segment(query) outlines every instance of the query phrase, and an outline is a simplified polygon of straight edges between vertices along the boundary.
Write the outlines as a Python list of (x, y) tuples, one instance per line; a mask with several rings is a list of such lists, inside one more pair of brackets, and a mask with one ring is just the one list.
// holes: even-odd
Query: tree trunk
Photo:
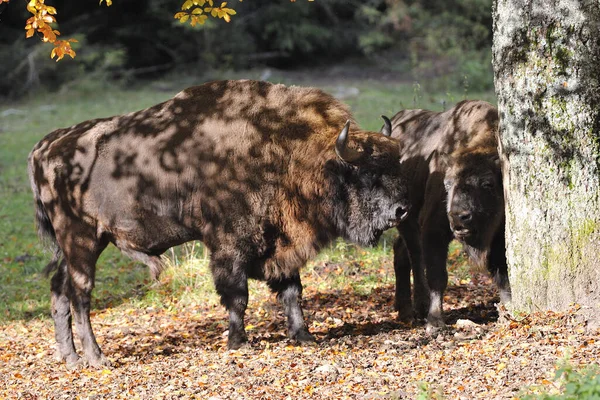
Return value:
[(597, 324), (600, 313), (600, 3), (596, 0), (496, 0), (493, 9), (494, 25), (493, 62), (501, 122), (499, 135), (506, 203), (506, 234), (507, 258), (513, 294), (512, 308), (524, 311), (563, 310), (573, 303), (584, 305)]

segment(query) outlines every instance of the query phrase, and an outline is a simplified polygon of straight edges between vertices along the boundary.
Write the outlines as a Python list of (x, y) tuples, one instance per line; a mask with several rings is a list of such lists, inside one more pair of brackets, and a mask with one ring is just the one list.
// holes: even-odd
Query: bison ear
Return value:
[(381, 115), (381, 117), (384, 121), (384, 125), (381, 130), (381, 132), (384, 136), (389, 137), (391, 136), (392, 132), (392, 124), (389, 118), (384, 115)]
[(336, 141), (335, 149), (336, 153), (340, 159), (348, 163), (352, 163), (361, 157), (361, 153), (347, 146), (347, 142), (350, 124), (351, 120), (348, 120), (339, 135)]

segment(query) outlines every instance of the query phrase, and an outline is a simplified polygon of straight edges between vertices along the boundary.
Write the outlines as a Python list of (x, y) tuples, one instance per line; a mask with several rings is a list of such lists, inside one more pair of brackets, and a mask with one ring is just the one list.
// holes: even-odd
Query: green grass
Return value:
[[(199, 79), (187, 79), (161, 83), (161, 87), (168, 87), (168, 91), (153, 89), (154, 85), (146, 85), (142, 88), (126, 90), (91, 82), (65, 93), (41, 94), (17, 103), (0, 105), (0, 207), (0, 324), (20, 319), (47, 318), (49, 314), (49, 280), (40, 273), (52, 255), (40, 245), (35, 232), (33, 202), (27, 177), (26, 162), (28, 153), (36, 142), (52, 130), (89, 119), (108, 116), (138, 110), (165, 100), (186, 86), (202, 83)], [(114, 247), (109, 247), (102, 255), (98, 263), (97, 281), (93, 306), (99, 309), (118, 306), (123, 303), (137, 302), (144, 305), (161, 305), (169, 298), (177, 298), (180, 302), (191, 303), (206, 299), (217, 302), (212, 285), (203, 248), (199, 245), (192, 248), (182, 248), (166, 253), (172, 268), (165, 272), (161, 285), (153, 284), (145, 267), (124, 257)], [(465, 98), (465, 93), (425, 93), (417, 85), (368, 81), (347, 81), (344, 86), (358, 88), (360, 95), (343, 100), (350, 105), (359, 123), (367, 129), (379, 130), (381, 123), (380, 114), (390, 116), (400, 109), (417, 107), (439, 110)], [(324, 272), (314, 268), (314, 263), (340, 265), (339, 272), (322, 276), (317, 280), (322, 289), (350, 285), (357, 290), (366, 293), (379, 285), (393, 282), (393, 268), (387, 266), (382, 273), (382, 263), (390, 258), (393, 236), (388, 233), (381, 246), (374, 249), (363, 249), (338, 241), (325, 251), (303, 273), (318, 276)], [(494, 101), (493, 93), (473, 93), (466, 97)], [(368, 268), (372, 272), (357, 280), (352, 268)], [(326, 90), (334, 94), (341, 84), (337, 81), (335, 85), (320, 85)], [(272, 77), (272, 81), (293, 84), (298, 83), (284, 77)], [(250, 72), (245, 76), (239, 73), (235, 77), (258, 78), (258, 73)], [(262, 290), (259, 283), (250, 290)], [(298, 84), (311, 85), (304, 80)]]
[(531, 386), (523, 389), (519, 398), (523, 400), (577, 400), (581, 399), (592, 400), (596, 400), (600, 399), (600, 367), (597, 363), (583, 366), (575, 366), (567, 359), (558, 362), (556, 369), (554, 380), (551, 384)]

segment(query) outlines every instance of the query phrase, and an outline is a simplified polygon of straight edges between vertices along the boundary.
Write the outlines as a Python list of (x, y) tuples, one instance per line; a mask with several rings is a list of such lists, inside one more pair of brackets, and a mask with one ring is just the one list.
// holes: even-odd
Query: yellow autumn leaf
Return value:
[(193, 16), (194, 15), (202, 14), (203, 12), (204, 11), (200, 8), (195, 8), (192, 12)]
[(231, 19), (229, 15), (227, 14), (226, 13), (223, 17), (224, 20), (229, 23)]
[(221, 6), (220, 7), (220, 8), (224, 8), (227, 4), (227, 2), (222, 2)]
[(187, 10), (193, 6), (193, 0), (186, 0), (183, 4), (181, 8), (183, 10)]
[(206, 2), (206, 0), (193, 0), (195, 5), (199, 6), (203, 6)]
[(187, 14), (186, 12), (179, 12), (174, 15), (175, 20), (176, 19), (179, 19), (183, 17), (184, 15), (188, 15)]
[(185, 23), (189, 18), (189, 14), (187, 14), (185, 15), (180, 18), (180, 22), (183, 23)]
[(32, 37), (35, 32), (35, 29), (31, 28), (27, 30), (26, 34), (26, 38), (28, 38)]

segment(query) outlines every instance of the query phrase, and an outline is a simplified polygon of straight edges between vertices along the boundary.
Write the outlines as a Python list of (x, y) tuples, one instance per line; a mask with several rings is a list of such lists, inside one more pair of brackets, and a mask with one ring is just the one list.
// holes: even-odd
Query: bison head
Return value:
[(352, 135), (356, 148), (348, 147), (349, 123), (347, 123), (337, 139), (335, 149), (339, 160), (331, 165), (330, 171), (335, 178), (336, 184), (334, 207), (338, 227), (345, 238), (362, 245), (375, 245), (383, 231), (392, 228), (407, 217), (410, 208), (406, 178), (402, 176), (398, 151), (398, 142), (376, 132), (357, 132)]
[(504, 200), (501, 173), (497, 152), (495, 148), (488, 151), (466, 151), (450, 159), (444, 182), (447, 193), (447, 210), (450, 226), (456, 238), (465, 244), (479, 250), (483, 250), (488, 248), (496, 231), (504, 219)]

